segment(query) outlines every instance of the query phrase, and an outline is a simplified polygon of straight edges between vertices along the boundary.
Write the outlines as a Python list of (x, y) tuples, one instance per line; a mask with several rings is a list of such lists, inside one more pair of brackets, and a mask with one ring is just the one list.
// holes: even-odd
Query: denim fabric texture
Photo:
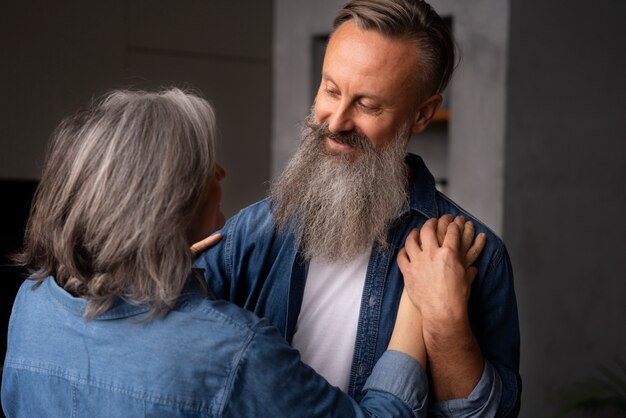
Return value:
[(2, 406), (7, 418), (82, 417), (86, 418), (143, 417), (355, 417), (381, 416), (424, 417), (427, 406), (427, 378), (419, 364), (403, 353), (389, 350), (382, 356), (367, 384), (367, 391), (359, 404), (329, 383), (300, 361), (297, 351), (290, 347), (275, 328), (253, 314), (224, 301), (211, 300), (189, 289), (179, 305), (164, 318), (142, 322), (148, 309), (121, 301), (93, 321), (85, 322), (82, 317), (86, 300), (73, 297), (58, 286), (52, 277), (33, 290), (34, 281), (25, 281), (15, 300), (9, 326), (8, 347), (2, 379)]
[[(504, 243), (491, 230), (436, 189), (434, 179), (419, 156), (408, 154), (406, 161), (411, 173), (409, 207), (394, 223), (388, 233), (388, 249), (374, 245), (369, 262), (362, 300), (349, 387), (349, 394), (358, 400), (363, 396), (361, 392), (377, 361), (384, 353), (391, 336), (403, 285), (402, 277), (396, 262), (396, 257), (410, 231), (423, 225), (427, 220), (444, 214), (461, 215), (474, 222), (476, 233), (487, 233), (486, 246), (476, 263), (478, 274), (472, 285), (469, 307), (471, 324), (485, 360), (485, 369), (479, 383), (468, 398), (451, 400), (430, 405), (429, 414), (433, 416), (517, 416), (520, 407), (521, 381), (519, 373), (519, 349), (520, 343), (518, 317), (511, 265)], [(196, 260), (195, 267), (202, 269), (208, 282), (218, 297), (226, 299), (269, 320), (290, 342), (294, 334), (302, 300), (308, 264), (300, 255), (295, 237), (287, 232), (279, 234), (275, 229), (270, 200), (266, 199), (243, 210), (228, 221), (222, 230), (224, 237), (218, 245), (202, 253)]]

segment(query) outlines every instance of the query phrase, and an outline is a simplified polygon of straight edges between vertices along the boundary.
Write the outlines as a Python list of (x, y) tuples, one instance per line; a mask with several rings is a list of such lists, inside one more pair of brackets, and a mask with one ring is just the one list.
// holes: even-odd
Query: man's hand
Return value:
[(474, 228), (472, 222), (467, 222), (461, 217), (454, 218), (450, 215), (446, 215), (441, 218), (428, 220), (420, 230), (414, 229), (408, 236), (404, 247), (398, 257), (398, 264), (403, 274), (407, 291), (413, 303), (422, 313), (424, 320), (445, 321), (449, 319), (459, 319), (467, 315), (467, 303), (469, 296), (471, 283), (476, 274), (476, 269), (470, 265), (475, 261), (485, 245), (485, 235), (480, 233), (474, 241)]
[(191, 253), (195, 256), (199, 253), (211, 247), (219, 242), (222, 238), (222, 233), (216, 233), (194, 244), (190, 247)]
[(422, 316), (424, 341), (429, 359), (433, 392), (437, 400), (444, 400), (468, 397), (482, 375), (483, 361), (480, 349), (472, 332), (467, 309), (471, 284), (477, 273), (476, 267), (470, 266), (479, 256), (486, 242), (485, 234), (480, 234), (474, 239), (474, 225), (470, 222), (465, 222), (464, 218), (447, 215), (439, 219), (429, 219), (420, 230), (413, 230), (408, 236), (404, 247), (398, 255), (398, 264), (405, 280), (405, 288), (413, 304), (419, 309)]

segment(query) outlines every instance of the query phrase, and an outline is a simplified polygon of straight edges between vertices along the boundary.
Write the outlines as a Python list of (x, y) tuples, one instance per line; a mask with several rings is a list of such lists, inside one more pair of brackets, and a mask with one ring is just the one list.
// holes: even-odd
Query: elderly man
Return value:
[(226, 223), (221, 244), (200, 255), (195, 267), (203, 268), (212, 283), (222, 283), (212, 291), (270, 320), (300, 352), (303, 359), (328, 380), (358, 399), (377, 359), (382, 355), (390, 338), (404, 281), (396, 259), (405, 242), (419, 253), (419, 244), (409, 232), (422, 226), (429, 218), (450, 214), (472, 220), (476, 231), (487, 235), (487, 244), (476, 263), (478, 274), (473, 282), (418, 281), (408, 290), (423, 319), (423, 332), (429, 359), (431, 390), (435, 400), (429, 410), (433, 416), (515, 416), (519, 410), (520, 391), (518, 318), (510, 263), (504, 244), (490, 230), (436, 190), (433, 178), (419, 157), (405, 154), (410, 134), (423, 132), (438, 108), (455, 65), (453, 40), (443, 21), (427, 3), (419, 0), (353, 0), (338, 13), (325, 56), (321, 83), (311, 115), (306, 119), (299, 149), (271, 190), (271, 197), (245, 209)]

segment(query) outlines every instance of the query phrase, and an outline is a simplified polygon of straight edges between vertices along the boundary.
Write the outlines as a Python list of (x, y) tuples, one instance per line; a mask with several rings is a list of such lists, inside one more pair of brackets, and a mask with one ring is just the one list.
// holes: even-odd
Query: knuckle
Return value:
[(441, 250), (441, 254), (443, 259), (448, 260), (452, 258), (456, 257), (456, 251), (448, 247), (442, 247)]

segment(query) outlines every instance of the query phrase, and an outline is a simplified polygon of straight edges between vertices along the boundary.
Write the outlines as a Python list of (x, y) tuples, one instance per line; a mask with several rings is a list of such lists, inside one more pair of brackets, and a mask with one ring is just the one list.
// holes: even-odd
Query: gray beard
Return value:
[[(294, 232), (306, 260), (316, 257), (332, 262), (347, 262), (369, 249), (374, 241), (387, 247), (387, 232), (393, 221), (408, 205), (408, 169), (404, 160), (410, 131), (405, 125), (386, 147), (376, 151), (367, 137), (353, 132), (331, 135), (326, 124), (316, 124), (311, 114), (307, 119), (302, 133), (300, 146), (284, 171), (271, 188), (272, 207), (278, 231)], [(361, 149), (354, 162), (344, 154), (332, 155), (325, 149), (324, 140), (327, 136)]]

